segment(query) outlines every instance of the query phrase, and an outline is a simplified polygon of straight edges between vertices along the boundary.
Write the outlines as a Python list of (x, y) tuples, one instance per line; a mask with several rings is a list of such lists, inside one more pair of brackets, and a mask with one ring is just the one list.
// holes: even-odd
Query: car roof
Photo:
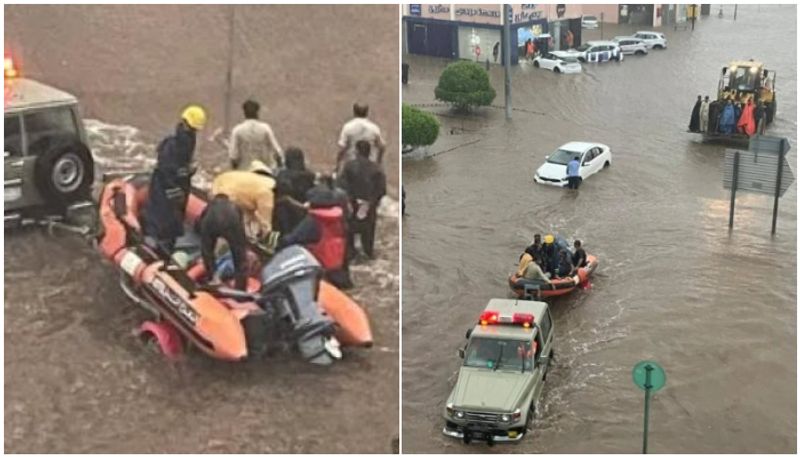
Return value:
[(591, 40), (586, 43), (592, 46), (597, 45), (617, 45), (617, 43), (613, 41), (605, 40)]
[[(513, 299), (499, 299), (495, 298), (490, 300), (484, 311), (497, 311), (502, 315), (512, 315), (515, 313), (528, 313), (534, 315), (534, 321), (541, 320), (548, 307), (546, 303), (537, 301)], [(489, 325), (476, 325), (470, 337), (477, 336), (500, 338), (528, 339), (533, 333), (533, 328), (527, 328), (521, 325), (503, 324), (491, 324)]]
[(561, 149), (573, 152), (584, 152), (594, 147), (603, 146), (599, 143), (583, 142), (574, 141), (576, 142), (569, 142), (559, 147)]
[(638, 31), (635, 33), (642, 33), (655, 34), (660, 36), (664, 35), (660, 32), (644, 30), (642, 31)]
[(44, 107), (68, 105), (77, 103), (77, 98), (70, 94), (54, 87), (26, 78), (17, 78), (19, 79), (6, 80), (4, 86), (4, 112), (7, 113), (17, 112), (29, 109)]
[(644, 41), (640, 38), (639, 38), (632, 36), (618, 36), (613, 39), (614, 40), (629, 40)]

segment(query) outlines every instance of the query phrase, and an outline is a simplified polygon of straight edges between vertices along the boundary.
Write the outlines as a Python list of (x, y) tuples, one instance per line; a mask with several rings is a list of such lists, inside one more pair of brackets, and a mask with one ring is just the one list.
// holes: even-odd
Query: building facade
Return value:
[(510, 18), (503, 17), (503, 6), (499, 4), (407, 4), (403, 6), (403, 52), (456, 59), (467, 59), (481, 62), (502, 63), (502, 27), (507, 19), (511, 23), (511, 60), (515, 65), (525, 52), (525, 41), (536, 40), (538, 46), (544, 46), (550, 49), (564, 49), (580, 45), (582, 5), (568, 4), (513, 4)]

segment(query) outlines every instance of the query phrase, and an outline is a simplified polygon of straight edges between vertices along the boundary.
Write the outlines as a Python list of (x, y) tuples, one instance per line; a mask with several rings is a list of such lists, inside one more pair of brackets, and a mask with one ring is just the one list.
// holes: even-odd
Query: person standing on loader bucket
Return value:
[(196, 142), (196, 133), (205, 126), (207, 119), (205, 111), (201, 106), (191, 105), (182, 112), (181, 121), (177, 126), (174, 133), (161, 141), (157, 148), (157, 162), (150, 181), (148, 202), (145, 209), (145, 217), (144, 232), (147, 237), (152, 239), (163, 254), (171, 255), (177, 238), (184, 233), (184, 216), (191, 185), (191, 177), (193, 173), (192, 163)]

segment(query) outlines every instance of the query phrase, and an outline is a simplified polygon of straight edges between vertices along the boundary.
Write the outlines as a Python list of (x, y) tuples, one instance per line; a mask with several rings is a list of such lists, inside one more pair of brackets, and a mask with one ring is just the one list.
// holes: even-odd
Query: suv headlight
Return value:
[(515, 422), (520, 419), (521, 415), (521, 410), (518, 408), (511, 413), (505, 413), (501, 415), (500, 420), (505, 423)]
[(455, 418), (459, 419), (463, 419), (465, 416), (463, 411), (456, 410), (451, 402), (446, 405), (446, 410), (448, 415)]

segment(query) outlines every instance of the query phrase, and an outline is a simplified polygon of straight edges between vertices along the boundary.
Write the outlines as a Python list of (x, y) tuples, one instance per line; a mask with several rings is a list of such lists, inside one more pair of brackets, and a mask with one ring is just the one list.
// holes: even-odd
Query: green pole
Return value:
[(644, 421), (643, 449), (643, 454), (647, 454), (647, 441), (648, 437), (649, 415), (649, 407), (651, 391), (652, 386), (651, 383), (651, 373), (653, 369), (650, 365), (645, 366), (646, 371), (645, 388), (645, 398)]

